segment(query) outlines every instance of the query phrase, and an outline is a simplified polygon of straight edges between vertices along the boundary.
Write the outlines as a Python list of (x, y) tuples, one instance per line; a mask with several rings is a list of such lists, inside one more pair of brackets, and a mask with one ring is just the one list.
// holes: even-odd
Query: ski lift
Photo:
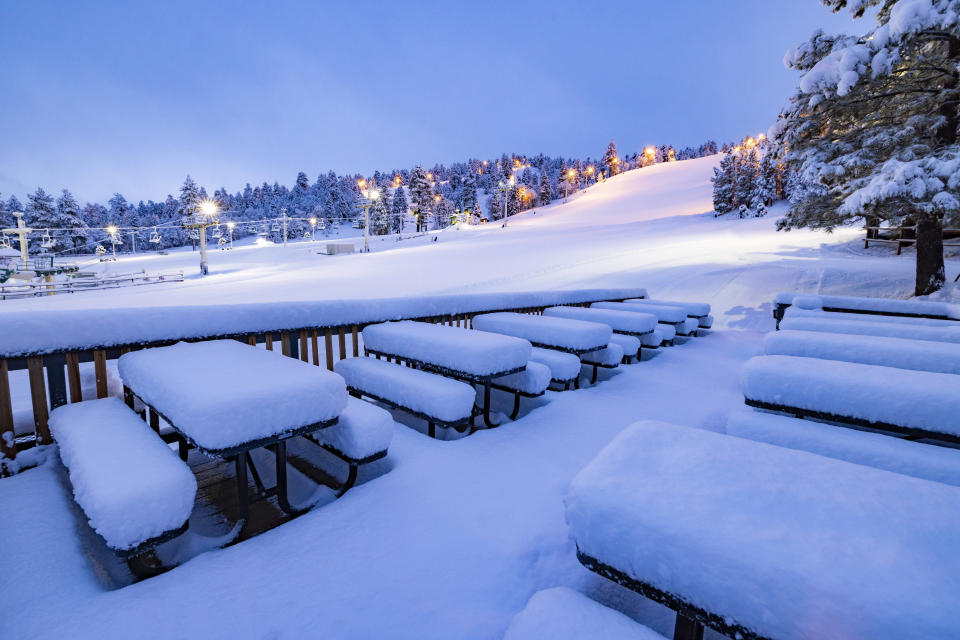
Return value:
[(197, 230), (193, 230), (189, 233), (189, 237), (191, 240), (198, 241), (200, 238), (199, 232)]
[(106, 254), (106, 250), (104, 246), (102, 244), (98, 244), (96, 248), (95, 249), (95, 254), (98, 256), (102, 256)]
[(305, 231), (307, 232), (304, 232), (303, 237), (304, 240), (312, 240), (312, 236), (310, 232), (309, 231)]
[(46, 229), (43, 234), (41, 238), (41, 247), (44, 249), (50, 249), (55, 247), (56, 243), (52, 238), (50, 234), (48, 229)]
[(322, 231), (326, 229), (326, 227), (325, 220), (321, 218), (318, 222), (317, 228)]
[(218, 240), (222, 239), (222, 231), (219, 225), (213, 229), (211, 236), (215, 239), (219, 239)]
[(155, 226), (149, 237), (149, 242), (156, 245), (160, 244), (162, 240)]
[(355, 220), (354, 220), (352, 224), (352, 228), (357, 229), (361, 229), (363, 228), (363, 224), (361, 220), (357, 219)]
[(118, 234), (112, 234), (111, 233), (110, 242), (114, 245), (122, 244), (122, 240), (118, 238)]
[(278, 222), (274, 222), (271, 227), (270, 230), (275, 233), (280, 232), (281, 230), (280, 224)]
[(228, 240), (221, 235), (218, 239), (218, 245), (222, 247), (223, 246), (227, 244)]
[(5, 249), (11, 249), (11, 243), (9, 238), (5, 235), (3, 235), (1, 240), (0, 241), (0, 247), (4, 248)]
[(261, 230), (257, 233), (258, 237), (262, 238), (266, 238), (268, 235), (268, 228), (266, 224), (265, 224), (259, 229)]

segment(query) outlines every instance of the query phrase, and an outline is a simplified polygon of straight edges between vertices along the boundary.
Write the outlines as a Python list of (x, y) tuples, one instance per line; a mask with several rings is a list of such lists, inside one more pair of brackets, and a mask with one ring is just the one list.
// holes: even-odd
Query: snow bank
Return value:
[(960, 305), (943, 302), (924, 300), (911, 300), (829, 295), (815, 295), (790, 292), (781, 292), (776, 295), (775, 304), (792, 304), (805, 309), (848, 309), (860, 311), (906, 314), (919, 314), (937, 316), (960, 320)]
[(594, 364), (606, 367), (615, 367), (619, 365), (623, 359), (624, 353), (621, 346), (612, 342), (608, 346), (602, 349), (581, 355), (581, 361), (585, 364)]
[(781, 329), (875, 336), (879, 336), (938, 342), (960, 343), (960, 327), (933, 327), (914, 324), (895, 322), (892, 318), (888, 321), (859, 320), (859, 315), (850, 320), (837, 319), (822, 312), (811, 312), (810, 316), (795, 315), (784, 319), (780, 324)]
[(524, 394), (536, 396), (545, 392), (550, 383), (552, 377), (551, 370), (548, 366), (535, 361), (527, 362), (525, 370), (494, 379), (493, 383), (499, 386), (518, 391)]
[(336, 424), (314, 432), (313, 436), (316, 441), (332, 448), (349, 458), (360, 460), (387, 450), (392, 439), (394, 422), (390, 413), (384, 409), (357, 398), (349, 397), (346, 408), (340, 415)]
[(476, 397), (476, 391), (468, 384), (423, 371), (367, 357), (357, 357), (337, 361), (334, 371), (345, 379), (347, 385), (413, 411), (434, 417), (441, 421), (454, 423), (470, 417)]
[(513, 618), (502, 640), (582, 640), (588, 638), (601, 638), (605, 640), (666, 640), (661, 635), (626, 616), (566, 587), (556, 587), (535, 593), (522, 611)]
[(626, 288), (453, 295), (393, 298), (235, 304), (96, 309), (11, 311), (0, 314), (0, 356), (7, 357), (67, 350), (205, 337), (229, 336), (254, 332), (289, 330), (310, 327), (361, 324), (400, 319), (596, 301), (637, 296), (644, 293), (643, 289)]
[(347, 405), (347, 394), (343, 379), (334, 373), (298, 360), (231, 340), (216, 340), (140, 350), (123, 355), (118, 359), (118, 370), (125, 384), (147, 403), (162, 413), (185, 435), (203, 449), (213, 452), (337, 417)]
[(709, 316), (712, 307), (707, 303), (685, 302), (663, 300), (659, 299), (644, 299), (628, 299), (624, 302), (631, 303), (637, 302), (654, 304), (664, 306), (680, 307), (685, 310), (688, 316), (697, 318)]
[(732, 414), (728, 419), (726, 431), (730, 435), (815, 454), (928, 480), (960, 486), (960, 450), (900, 439), (880, 434), (836, 427), (808, 420), (802, 420), (764, 412), (744, 410)]
[(859, 638), (909, 640), (952, 636), (956, 629), (955, 613), (960, 605), (960, 556), (954, 552), (960, 541), (960, 490), (954, 487), (873, 469), (807, 453), (666, 423), (643, 420), (622, 431), (573, 481), (566, 502), (568, 524), (580, 551), (643, 581), (772, 638)]
[(960, 344), (953, 344), (891, 337), (839, 334), (811, 331), (783, 330), (766, 334), (763, 343), (763, 353), (767, 355), (786, 355), (842, 361), (952, 374), (960, 374)]
[(668, 306), (652, 304), (639, 300), (621, 303), (601, 302), (591, 304), (591, 308), (612, 309), (626, 311), (639, 311), (649, 313), (656, 316), (659, 322), (668, 323), (683, 323), (687, 318), (687, 313), (684, 308), (677, 306)]
[(472, 323), (473, 329), (518, 337), (546, 346), (580, 351), (596, 349), (608, 343), (612, 332), (609, 326), (599, 323), (555, 317), (512, 313), (495, 313), (475, 316)]
[(51, 432), (59, 445), (61, 459), (68, 470), (75, 499), (88, 517), (90, 525), (113, 549), (128, 550), (145, 541), (181, 527), (186, 523), (192, 511), (197, 489), (196, 479), (190, 470), (155, 432), (118, 398), (105, 398), (60, 406), (51, 412), (49, 422)]
[(543, 364), (549, 367), (553, 381), (564, 382), (573, 380), (579, 376), (581, 369), (580, 359), (576, 356), (572, 354), (558, 351), (534, 347), (531, 351), (530, 361)]
[(500, 334), (430, 323), (410, 321), (401, 321), (368, 326), (362, 331), (365, 349), (393, 355), (477, 376), (486, 376), (515, 370), (525, 366), (529, 358), (531, 346), (527, 340)]
[(637, 357), (639, 351), (641, 346), (641, 340), (635, 336), (620, 334), (613, 334), (609, 342), (619, 345), (623, 351), (624, 355), (628, 357)]
[(590, 322), (599, 322), (610, 326), (614, 332), (641, 335), (654, 330), (657, 326), (657, 317), (651, 314), (628, 311), (561, 306), (559, 307), (551, 307), (544, 310), (544, 316), (550, 316), (582, 320)]
[(792, 356), (772, 355), (753, 357), (742, 367), (740, 375), (741, 388), (746, 399), (873, 422), (879, 422), (960, 436), (960, 376), (948, 374)]

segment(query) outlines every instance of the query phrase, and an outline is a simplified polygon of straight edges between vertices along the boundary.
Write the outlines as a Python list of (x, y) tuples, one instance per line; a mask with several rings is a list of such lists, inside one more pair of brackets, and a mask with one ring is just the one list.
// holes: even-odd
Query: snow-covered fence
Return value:
[(91, 279), (83, 279), (74, 277), (64, 282), (29, 282), (0, 284), (0, 300), (34, 297), (64, 293), (72, 293), (169, 282), (184, 282), (184, 272), (170, 273), (153, 275), (142, 273), (136, 273), (104, 276)]
[(98, 399), (108, 396), (107, 361), (139, 348), (172, 344), (181, 340), (194, 341), (229, 338), (274, 350), (277, 343), (282, 354), (321, 366), (321, 339), (325, 366), (333, 371), (335, 353), (339, 359), (360, 354), (359, 333), (366, 325), (391, 320), (414, 319), (470, 328), (476, 314), (503, 311), (538, 313), (554, 305), (588, 305), (594, 302), (646, 297), (645, 289), (625, 288), (411, 297), (401, 298), (105, 309), (16, 311), (0, 314), (0, 457), (14, 458), (17, 446), (14, 440), (14, 418), (9, 371), (27, 370), (35, 434), (21, 438), (23, 446), (52, 442), (47, 422), (50, 409), (82, 399), (80, 363), (93, 361)]

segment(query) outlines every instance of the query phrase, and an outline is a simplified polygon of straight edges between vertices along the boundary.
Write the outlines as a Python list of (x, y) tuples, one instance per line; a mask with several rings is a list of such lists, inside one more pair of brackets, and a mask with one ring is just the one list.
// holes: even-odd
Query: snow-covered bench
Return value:
[[(247, 479), (248, 467), (253, 469), (258, 491), (252, 498), (259, 499), (275, 496), (279, 507), (289, 515), (298, 515), (306, 509), (292, 506), (288, 498), (286, 440), (335, 425), (339, 415), (346, 408), (348, 395), (342, 378), (331, 372), (298, 360), (231, 340), (214, 340), (133, 351), (118, 358), (118, 369), (125, 386), (149, 408), (172, 427), (187, 444), (206, 454), (234, 461), (240, 519), (246, 520), (251, 497)], [(268, 446), (274, 452), (276, 481), (275, 488), (261, 490), (250, 450)]]
[(549, 366), (533, 361), (528, 361), (525, 370), (494, 379), (491, 384), (492, 388), (514, 394), (514, 406), (508, 418), (515, 420), (519, 413), (521, 397), (532, 398), (543, 396), (551, 382), (552, 376)]
[(960, 487), (960, 451), (949, 447), (939, 447), (869, 432), (850, 429), (838, 429), (827, 424), (793, 418), (761, 411), (743, 410), (730, 414), (725, 431), (730, 435), (788, 448), (795, 449), (906, 475)]
[(490, 415), (490, 393), (492, 380), (525, 369), (532, 347), (527, 340), (511, 336), (463, 328), (412, 321), (378, 323), (363, 329), (364, 350), (367, 355), (381, 356), (401, 360), (415, 367), (460, 380), (484, 385), (482, 410), (485, 424), (489, 429), (496, 426)]
[(609, 342), (612, 332), (609, 326), (602, 323), (556, 317), (504, 312), (474, 316), (472, 325), (474, 329), (527, 339), (533, 346), (580, 354), (602, 348)]
[(68, 471), (76, 502), (82, 508), (91, 526), (112, 550), (122, 557), (132, 559), (186, 530), (196, 496), (197, 482), (190, 469), (147, 424), (118, 398), (105, 398), (60, 406), (51, 412), (49, 422), (51, 432), (58, 444), (61, 458)]
[(626, 311), (566, 306), (545, 308), (543, 315), (548, 316), (573, 319), (604, 324), (610, 327), (614, 333), (636, 336), (640, 338), (653, 333), (658, 326), (657, 317), (651, 314)]
[(546, 365), (550, 370), (552, 383), (562, 386), (564, 390), (568, 389), (572, 383), (578, 389), (581, 369), (580, 358), (573, 354), (549, 349), (534, 347), (531, 351), (530, 361)]
[(436, 427), (453, 428), (462, 433), (470, 428), (476, 393), (471, 385), (432, 373), (369, 357), (355, 357), (338, 361), (334, 367), (335, 372), (342, 376), (350, 393), (358, 397), (365, 396), (387, 405), (405, 411), (428, 422), (428, 435), (436, 438)]
[(960, 305), (945, 302), (845, 296), (802, 294), (791, 292), (782, 292), (777, 294), (774, 301), (775, 305), (773, 312), (778, 328), (786, 310), (793, 305), (800, 308), (855, 314), (866, 314), (960, 321)]
[(393, 419), (389, 412), (370, 403), (351, 396), (348, 400), (346, 409), (340, 414), (337, 423), (328, 427), (305, 435), (305, 437), (347, 463), (349, 467), (347, 479), (337, 488), (338, 495), (342, 495), (355, 485), (360, 466), (386, 457), (393, 433)]
[(665, 640), (663, 636), (619, 612), (609, 608), (567, 587), (557, 587), (536, 592), (521, 612), (514, 616), (502, 640), (583, 640), (589, 638), (608, 640)]
[(814, 311), (805, 311), (795, 312), (791, 308), (778, 326), (782, 329), (891, 337), (942, 342), (960, 343), (960, 326), (934, 326), (918, 324), (906, 318), (854, 315)]
[(677, 425), (646, 421), (634, 424), (614, 439), (573, 481), (566, 500), (566, 515), (580, 560), (588, 569), (672, 608), (694, 626), (705, 625), (733, 638), (870, 638), (874, 640), (953, 637), (956, 633), (956, 613), (960, 608), (960, 555), (955, 552), (960, 535), (960, 490), (954, 487), (781, 447)]
[(591, 309), (604, 309), (622, 311), (640, 312), (654, 315), (658, 320), (659, 324), (670, 326), (674, 329), (677, 335), (684, 337), (696, 335), (699, 322), (696, 318), (689, 318), (684, 308), (677, 306), (668, 306), (649, 303), (637, 300), (632, 302), (599, 302), (591, 304)]
[(763, 343), (763, 353), (767, 355), (786, 355), (844, 361), (942, 373), (960, 374), (960, 344), (942, 343), (893, 337), (870, 336), (809, 331), (783, 330), (766, 334)]
[(624, 365), (630, 363), (633, 358), (637, 358), (638, 362), (641, 356), (640, 352), (642, 347), (642, 343), (641, 339), (635, 336), (620, 334), (612, 334), (608, 343), (613, 343), (619, 345), (623, 351), (624, 355), (623, 360)]
[(595, 384), (597, 380), (599, 368), (615, 369), (622, 363), (624, 356), (624, 352), (621, 346), (612, 342), (605, 348), (581, 355), (581, 362), (592, 367), (591, 384)]
[(781, 355), (752, 357), (741, 369), (740, 380), (746, 404), (753, 407), (789, 413), (796, 416), (828, 420), (843, 424), (886, 430), (916, 438), (931, 438), (960, 444), (960, 379), (955, 375), (864, 364)]
[(623, 302), (646, 302), (659, 305), (680, 307), (685, 309), (688, 317), (697, 319), (699, 328), (703, 328), (708, 329), (712, 327), (714, 318), (710, 314), (711, 308), (710, 304), (706, 303), (672, 301), (659, 299), (643, 298), (631, 298)]

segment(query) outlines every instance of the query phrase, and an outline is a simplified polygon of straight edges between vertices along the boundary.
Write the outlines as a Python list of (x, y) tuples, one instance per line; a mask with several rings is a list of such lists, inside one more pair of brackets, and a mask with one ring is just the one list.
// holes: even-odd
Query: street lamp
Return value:
[(588, 186), (589, 184), (589, 180), (590, 176), (592, 176), (594, 172), (594, 166), (590, 165), (592, 166), (588, 166), (586, 170), (587, 178), (586, 177), (585, 182)]
[(568, 196), (569, 186), (573, 181), (576, 175), (575, 169), (570, 169), (567, 173), (567, 179), (565, 182), (565, 191), (564, 202), (566, 202)]
[(357, 206), (363, 208), (364, 212), (364, 247), (363, 252), (366, 253), (370, 251), (369, 246), (369, 210), (380, 197), (380, 191), (375, 187), (368, 189), (366, 188), (367, 182), (362, 179), (357, 182), (363, 196)]
[(235, 222), (231, 221), (227, 221), (227, 227), (229, 232), (230, 240), (230, 249), (234, 248), (233, 247), (233, 233), (235, 226)]
[(315, 230), (317, 223), (317, 218), (315, 217), (310, 217), (309, 221), (311, 225), (311, 242), (316, 240), (315, 239)]
[(208, 275), (208, 269), (206, 247), (206, 227), (212, 224), (218, 224), (215, 217), (219, 211), (219, 206), (214, 200), (205, 200), (200, 203), (198, 210), (199, 215), (192, 216), (184, 222), (183, 227), (191, 229), (197, 229), (199, 235), (201, 254), (200, 271), (202, 275)]
[(503, 195), (503, 223), (502, 227), (506, 229), (508, 220), (507, 213), (507, 194), (514, 185), (515, 183), (515, 177), (511, 175), (511, 176), (507, 182), (501, 181), (497, 184)]
[(113, 225), (108, 225), (106, 228), (107, 233), (111, 236), (111, 244), (113, 256), (114, 260), (116, 260), (116, 235), (118, 231), (117, 227)]

